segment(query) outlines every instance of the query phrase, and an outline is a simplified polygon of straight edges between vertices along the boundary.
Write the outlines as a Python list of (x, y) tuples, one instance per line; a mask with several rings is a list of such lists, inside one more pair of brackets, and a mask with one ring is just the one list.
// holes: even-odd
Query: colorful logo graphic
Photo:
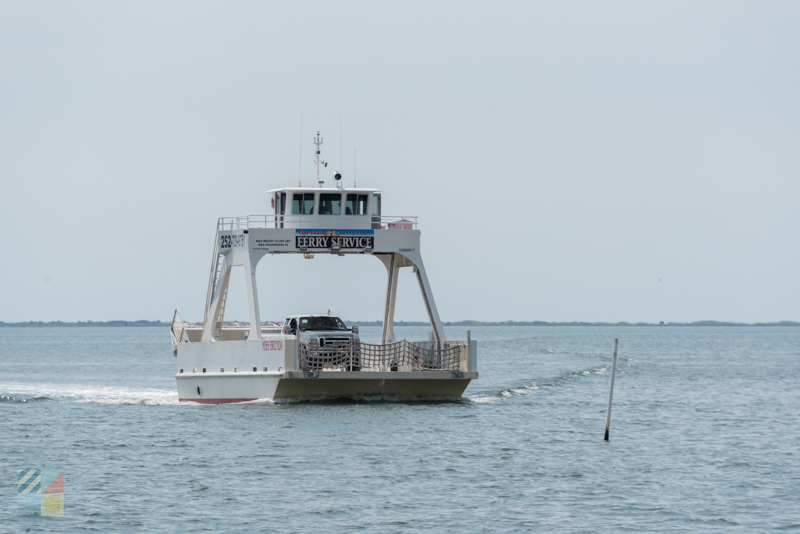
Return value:
[(26, 469), (17, 471), (18, 501), (18, 515), (64, 516), (64, 470), (51, 470)]

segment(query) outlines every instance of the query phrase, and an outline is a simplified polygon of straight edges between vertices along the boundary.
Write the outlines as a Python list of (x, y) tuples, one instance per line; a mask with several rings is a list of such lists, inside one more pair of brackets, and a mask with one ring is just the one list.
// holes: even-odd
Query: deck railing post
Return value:
[(349, 356), (349, 370), (352, 371), (353, 369), (353, 347), (354, 343), (352, 338), (349, 342), (350, 347)]

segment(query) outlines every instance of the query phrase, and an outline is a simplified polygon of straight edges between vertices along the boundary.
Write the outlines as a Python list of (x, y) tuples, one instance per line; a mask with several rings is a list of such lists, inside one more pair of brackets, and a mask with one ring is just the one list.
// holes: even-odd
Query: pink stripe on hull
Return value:
[(227, 398), (219, 398), (215, 399), (179, 399), (180, 402), (193, 402), (205, 404), (216, 404), (235, 403), (246, 402), (250, 401), (257, 400), (256, 398), (235, 398), (231, 399)]

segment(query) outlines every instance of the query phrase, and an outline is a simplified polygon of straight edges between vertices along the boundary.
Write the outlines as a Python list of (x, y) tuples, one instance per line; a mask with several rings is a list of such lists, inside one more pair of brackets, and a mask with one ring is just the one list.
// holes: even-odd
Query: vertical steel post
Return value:
[(352, 337), (349, 342), (350, 347), (349, 348), (349, 371), (353, 371), (353, 350), (354, 340)]
[(606, 423), (604, 440), (609, 442), (609, 434), (611, 414), (612, 403), (614, 383), (616, 365), (617, 359), (618, 339), (615, 338), (614, 348), (612, 360), (611, 375), (610, 381)]
[(394, 314), (396, 299), (398, 271), (395, 267), (396, 259), (396, 254), (391, 254), (389, 264), (387, 265), (388, 277), (386, 300), (381, 343), (385, 345), (387, 343), (394, 342), (393, 323)]
[(470, 355), (471, 347), (471, 331), (467, 329), (467, 341), (466, 360), (464, 368), (464, 372), (465, 371), (471, 370), (472, 369), (469, 369)]

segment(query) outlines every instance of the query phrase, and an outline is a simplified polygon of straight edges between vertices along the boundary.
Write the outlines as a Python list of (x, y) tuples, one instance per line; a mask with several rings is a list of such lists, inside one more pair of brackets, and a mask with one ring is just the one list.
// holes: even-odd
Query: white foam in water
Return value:
[(19, 400), (48, 398), (53, 400), (114, 405), (130, 405), (134, 404), (155, 405), (162, 405), (179, 404), (178, 396), (176, 391), (167, 389), (100, 386), (88, 386), (69, 384), (62, 385), (50, 384), (3, 384), (1, 395)]
[(482, 395), (468, 396), (469, 400), (474, 403), (491, 403), (496, 401), (498, 397), (489, 396), (485, 394), (480, 394)]
[[(275, 404), (275, 401), (273, 399), (265, 398), (260, 398), (249, 401), (245, 401), (238, 403), (231, 403), (234, 404), (253, 404), (257, 405), (262, 404)], [(197, 403), (190, 403), (193, 404), (199, 404)]]
[(493, 393), (485, 392), (466, 397), (470, 402), (477, 403), (489, 403), (510, 398), (516, 395), (525, 395), (534, 390), (538, 390), (539, 386), (534, 382), (521, 386), (520, 387), (512, 388)]
[[(173, 390), (148, 388), (41, 384), (3, 384), (0, 396), (7, 397), (20, 401), (44, 398), (59, 401), (114, 405), (171, 405), (184, 404), (196, 406), (204, 406), (204, 404), (191, 402), (179, 402), (177, 393)], [(421, 397), (381, 394), (379, 395), (352, 395), (344, 398), (360, 402), (390, 402), (463, 401), (464, 397)], [(231, 404), (247, 404), (251, 405), (284, 404), (338, 400), (342, 398), (328, 397), (293, 397), (295, 398), (277, 399), (263, 398)]]

